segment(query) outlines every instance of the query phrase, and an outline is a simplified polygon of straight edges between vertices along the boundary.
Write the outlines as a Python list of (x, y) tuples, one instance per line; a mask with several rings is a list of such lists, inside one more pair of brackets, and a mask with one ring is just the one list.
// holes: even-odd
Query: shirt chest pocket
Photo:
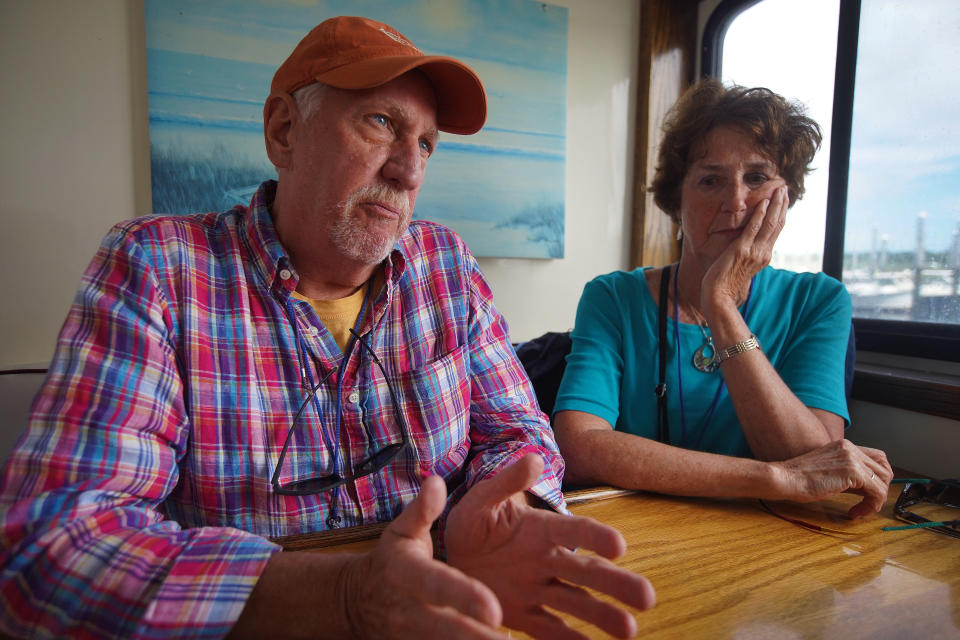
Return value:
[(467, 347), (463, 346), (418, 369), (404, 373), (401, 378), (406, 400), (416, 400), (405, 407), (413, 448), (420, 474), (436, 474), (448, 478), (463, 467), (470, 446), (469, 437), (469, 416), (471, 387), (468, 367), (469, 357)]

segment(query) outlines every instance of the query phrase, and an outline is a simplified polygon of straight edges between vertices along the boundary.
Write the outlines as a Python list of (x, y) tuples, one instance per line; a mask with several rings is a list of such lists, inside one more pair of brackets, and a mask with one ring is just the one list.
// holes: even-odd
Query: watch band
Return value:
[(749, 338), (717, 351), (715, 358), (716, 362), (719, 364), (736, 355), (742, 353), (755, 349), (761, 349), (761, 345), (755, 335), (751, 334)]

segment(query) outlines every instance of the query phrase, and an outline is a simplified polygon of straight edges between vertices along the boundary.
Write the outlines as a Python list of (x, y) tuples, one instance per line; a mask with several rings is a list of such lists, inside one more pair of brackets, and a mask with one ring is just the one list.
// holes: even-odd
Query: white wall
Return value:
[(634, 126), (639, 9), (636, 0), (550, 0), (551, 4), (569, 7), (567, 117), (565, 258), (554, 260), (485, 259), (479, 261), (494, 290), (496, 305), (508, 320), (513, 341), (527, 340), (549, 330), (572, 329), (578, 299), (586, 281), (599, 274), (628, 266), (633, 163)]
[[(0, 126), (0, 210), (4, 231), (0, 236), (0, 335), (0, 368), (34, 365), (45, 366), (82, 272), (108, 228), (117, 221), (150, 211), (149, 153), (142, 2), (125, 0), (35, 0), (0, 3), (0, 82), (3, 110)], [(497, 304), (509, 321), (513, 340), (525, 340), (551, 329), (569, 329), (583, 283), (597, 273), (622, 267), (628, 256), (629, 177), (631, 173), (638, 9), (634, 0), (554, 0), (569, 9), (566, 258), (555, 260), (490, 259), (480, 262), (493, 287)]]
[(937, 478), (956, 478), (960, 473), (960, 422), (937, 416), (921, 414), (897, 408), (853, 400), (850, 405), (851, 425), (846, 436), (861, 446), (867, 446), (885, 451), (892, 465), (902, 469)]
[(82, 273), (107, 229), (115, 222), (149, 210), (144, 41), (141, 10), (122, 0), (73, 2), (42, 0), (27, 2), (2, 2), (0, 13), (0, 82), (3, 110), (0, 125), (0, 209), (4, 233), (0, 235), (0, 336), (0, 367), (37, 364), (47, 366), (57, 334)]

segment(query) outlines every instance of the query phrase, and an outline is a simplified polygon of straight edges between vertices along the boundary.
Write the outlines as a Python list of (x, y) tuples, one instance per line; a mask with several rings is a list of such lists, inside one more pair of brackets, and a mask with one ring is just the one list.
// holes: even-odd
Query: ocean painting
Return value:
[(277, 176), (263, 149), (262, 109), (274, 71), (311, 27), (335, 15), (363, 15), (392, 25), (428, 54), (453, 56), (470, 65), (482, 78), (488, 95), (488, 118), (482, 132), (468, 137), (442, 132), (438, 147), (428, 163), (426, 180), (417, 200), (413, 218), (436, 221), (457, 231), (478, 257), (562, 258), (564, 253), (566, 80), (568, 9), (529, 0), (145, 0), (153, 211), (169, 214), (220, 210), (247, 203), (260, 182)]

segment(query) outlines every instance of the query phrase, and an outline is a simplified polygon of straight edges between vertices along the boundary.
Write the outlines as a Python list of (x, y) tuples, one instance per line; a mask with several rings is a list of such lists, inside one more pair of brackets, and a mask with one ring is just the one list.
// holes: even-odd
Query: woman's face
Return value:
[(772, 196), (775, 189), (785, 184), (775, 164), (753, 143), (752, 139), (738, 129), (730, 126), (720, 126), (711, 130), (704, 140), (692, 147), (690, 156), (692, 161), (681, 184), (680, 218), (683, 230), (683, 254), (706, 259), (708, 264), (718, 257), (741, 233), (747, 221), (759, 203)]

